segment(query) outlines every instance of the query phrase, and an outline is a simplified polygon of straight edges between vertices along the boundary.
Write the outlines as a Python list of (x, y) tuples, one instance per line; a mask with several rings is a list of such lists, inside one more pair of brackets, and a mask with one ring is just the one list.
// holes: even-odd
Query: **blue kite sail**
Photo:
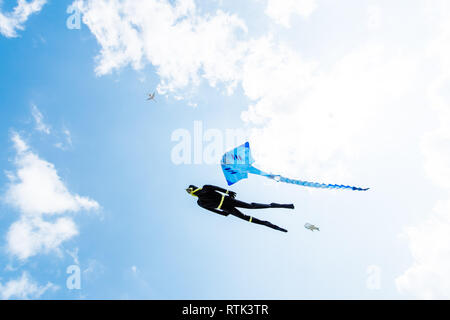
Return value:
[(290, 179), (279, 175), (269, 174), (262, 171), (251, 165), (255, 162), (251, 155), (249, 142), (246, 143), (224, 154), (222, 158), (221, 165), (224, 174), (227, 181), (228, 185), (232, 185), (243, 179), (248, 178), (248, 173), (259, 175), (281, 182), (289, 183), (308, 187), (332, 189), (348, 189), (358, 191), (365, 191), (370, 188), (362, 188), (350, 186), (333, 184), (328, 184)]

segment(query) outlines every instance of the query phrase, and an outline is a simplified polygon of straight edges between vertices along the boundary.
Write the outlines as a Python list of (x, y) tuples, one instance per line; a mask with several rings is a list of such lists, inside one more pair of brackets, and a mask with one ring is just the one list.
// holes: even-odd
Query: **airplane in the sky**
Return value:
[(152, 94), (149, 94), (149, 98), (146, 100), (148, 101), (152, 100), (156, 102), (155, 98), (155, 94), (157, 93), (153, 92)]

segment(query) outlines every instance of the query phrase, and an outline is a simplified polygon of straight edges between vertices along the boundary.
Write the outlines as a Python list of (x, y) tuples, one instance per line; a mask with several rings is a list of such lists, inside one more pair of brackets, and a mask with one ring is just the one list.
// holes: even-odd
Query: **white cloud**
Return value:
[(7, 37), (17, 37), (17, 30), (23, 30), (24, 28), (23, 24), (28, 20), (29, 16), (40, 11), (47, 1), (45, 0), (33, 0), (29, 1), (23, 0), (18, 0), (17, 6), (9, 13), (4, 13), (0, 11), (0, 33)]
[(101, 47), (100, 54), (97, 58), (98, 64), (96, 71), (98, 75), (103, 75), (130, 64), (134, 69), (139, 69), (148, 62), (155, 66), (161, 79), (159, 92), (170, 91), (183, 88), (192, 83), (198, 84), (203, 77), (213, 86), (219, 82), (226, 83), (230, 90), (234, 87), (239, 76), (239, 62), (246, 49), (245, 43), (238, 40), (239, 34), (246, 32), (246, 25), (236, 16), (219, 11), (213, 14), (201, 16), (198, 13), (193, 0), (179, 0), (174, 7), (169, 2), (157, 1), (128, 0), (124, 1), (88, 0), (79, 0), (74, 3), (80, 8), (83, 14), (83, 21), (95, 36)]
[(66, 139), (66, 143), (70, 146), (72, 146), (72, 138), (71, 133), (66, 127), (63, 131), (63, 135), (64, 134)]
[(12, 137), (12, 140), (17, 153), (20, 154), (24, 154), (27, 150), (28, 152), (28, 146), (25, 142), (20, 136), (19, 134), (15, 133), (14, 133)]
[(431, 18), (438, 28), (435, 39), (428, 48), (428, 58), (438, 63), (440, 74), (430, 84), (428, 89), (430, 110), (435, 110), (439, 122), (436, 128), (423, 135), (421, 142), (421, 148), (424, 159), (424, 167), (426, 175), (434, 185), (443, 191), (444, 197), (436, 203), (431, 213), (422, 221), (415, 225), (405, 229), (404, 234), (408, 241), (413, 261), (412, 265), (401, 275), (396, 280), (397, 289), (402, 293), (425, 299), (446, 299), (450, 298), (450, 244), (450, 95), (450, 24), (449, 20), (450, 10), (448, 4), (444, 3), (443, 7), (439, 7), (439, 14), (433, 14)]
[[(325, 176), (329, 179), (342, 179), (348, 167), (355, 165), (360, 150), (364, 149), (368, 142), (361, 133), (374, 128), (374, 119), (396, 105), (395, 101), (404, 94), (410, 84), (414, 61), (401, 54), (395, 55), (381, 45), (367, 44), (356, 48), (335, 63), (331, 69), (323, 71), (310, 62), (305, 62), (298, 54), (287, 48), (264, 46), (260, 48), (255, 47), (256, 53), (248, 58), (253, 62), (245, 64), (243, 85), (246, 95), (257, 102), (242, 114), (242, 119), (252, 124), (264, 124), (253, 130), (251, 137), (255, 154), (263, 168), (281, 168), (290, 174), (299, 174), (316, 177)], [(376, 138), (390, 133), (381, 131)]]
[(72, 147), (73, 144), (72, 139), (72, 135), (69, 129), (65, 128), (62, 131), (63, 136), (64, 134), (64, 141), (62, 141), (55, 143), (55, 147), (64, 151)]
[(425, 221), (415, 226), (406, 228), (405, 233), (414, 262), (401, 276), (397, 277), (396, 282), (397, 287), (400, 293), (412, 295), (421, 299), (448, 299), (450, 296), (450, 277), (448, 273), (450, 266), (450, 238), (449, 234), (450, 226), (450, 198), (445, 201), (439, 202), (434, 209), (430, 217)]
[[(422, 143), (422, 150), (424, 157), (425, 172), (432, 182), (447, 193), (447, 197), (439, 201), (426, 219), (418, 224), (405, 229), (404, 234), (407, 238), (414, 263), (401, 275), (396, 280), (397, 289), (402, 293), (426, 299), (448, 299), (450, 295), (450, 276), (448, 272), (450, 268), (450, 156), (450, 122), (447, 117), (447, 123), (441, 127), (423, 136)], [(441, 113), (441, 121), (446, 117)], [(450, 111), (450, 103), (447, 111)]]
[(375, 5), (370, 5), (367, 10), (368, 16), (368, 21), (367, 25), (370, 31), (371, 30), (375, 30), (379, 29), (382, 23), (382, 11), (380, 7)]
[(42, 217), (22, 217), (20, 220), (15, 222), (11, 225), (7, 234), (7, 239), (8, 249), (10, 253), (16, 256), (20, 259), (24, 260), (38, 253), (47, 253), (58, 248), (65, 241), (70, 239), (79, 233), (72, 219), (67, 217), (59, 218), (51, 222), (44, 221)]
[(14, 134), (13, 137), (17, 153), (15, 163), (17, 170), (14, 180), (9, 186), (5, 196), (5, 201), (16, 208), (25, 215), (58, 214), (64, 213), (68, 211), (74, 212), (84, 210), (98, 209), (98, 203), (88, 198), (71, 194), (63, 182), (52, 164), (39, 158), (40, 157), (32, 152), (28, 151), (28, 147), (18, 134)]
[(50, 134), (50, 130), (49, 126), (45, 124), (43, 120), (43, 116), (39, 109), (38, 109), (36, 105), (33, 104), (31, 108), (32, 108), (32, 115), (35, 121), (36, 125), (36, 130), (40, 132), (42, 132), (46, 134)]
[(3, 285), (0, 282), (0, 297), (2, 300), (19, 299), (39, 299), (47, 290), (52, 289), (58, 289), (53, 283), (48, 283), (44, 286), (39, 286), (36, 282), (32, 280), (27, 272), (24, 272), (20, 278), (13, 280), (8, 281), (7, 283)]
[(10, 183), (4, 197), (6, 203), (18, 209), (21, 215), (20, 219), (11, 225), (7, 235), (8, 248), (9, 252), (21, 259), (26, 259), (39, 253), (58, 249), (63, 242), (78, 234), (77, 227), (69, 216), (56, 218), (51, 216), (65, 214), (82, 210), (94, 210), (99, 208), (99, 204), (95, 201), (69, 192), (52, 164), (39, 158), (35, 153), (31, 152), (26, 144), (18, 134), (14, 133), (12, 138), (17, 152), (15, 163), (17, 170), (16, 174), (10, 177)]
[[(421, 146), (424, 157), (424, 161), (425, 171), (428, 177), (438, 186), (450, 192), (450, 120), (449, 118), (446, 124), (435, 130), (424, 135), (423, 137)], [(441, 121), (446, 117), (441, 114)]]
[(267, 15), (277, 23), (289, 28), (292, 16), (296, 14), (304, 18), (309, 17), (315, 10), (317, 6), (316, 0), (286, 0), (282, 1), (276, 0), (267, 0), (267, 6), (265, 12)]

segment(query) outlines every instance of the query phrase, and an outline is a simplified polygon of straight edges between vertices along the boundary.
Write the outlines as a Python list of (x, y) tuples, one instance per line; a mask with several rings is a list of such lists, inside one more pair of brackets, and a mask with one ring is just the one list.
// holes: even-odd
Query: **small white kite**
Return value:
[(305, 228), (314, 232), (315, 230), (320, 231), (320, 229), (314, 225), (309, 223), (306, 223), (304, 226)]

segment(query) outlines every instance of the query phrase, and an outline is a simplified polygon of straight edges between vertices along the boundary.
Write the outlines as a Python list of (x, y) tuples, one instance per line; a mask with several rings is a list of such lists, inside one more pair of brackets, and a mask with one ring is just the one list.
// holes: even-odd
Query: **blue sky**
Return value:
[[(449, 222), (449, 109), (448, 96), (450, 27), (446, 2), (404, 1), (349, 1), (340, 4), (323, 0), (304, 0), (283, 3), (271, 0), (227, 1), (75, 1), (82, 19), (80, 30), (67, 28), (67, 8), (73, 2), (35, 0), (22, 5), (34, 12), (28, 15), (15, 1), (0, 1), (0, 168), (0, 299), (354, 299), (448, 298), (450, 294), (447, 253)], [(280, 184), (255, 176), (232, 187), (243, 201), (295, 203), (296, 211), (271, 210), (252, 214), (289, 229), (288, 235), (202, 210), (184, 190), (190, 184), (227, 185), (217, 162), (176, 163), (172, 154), (179, 142), (173, 140), (173, 132), (184, 132), (193, 140), (195, 123), (201, 123), (204, 131), (225, 137), (227, 130), (241, 130), (246, 135), (234, 143), (250, 141), (259, 168), (294, 178), (372, 187), (365, 193), (330, 190), (313, 190)], [(68, 290), (66, 268), (77, 264), (81, 273), (81, 289)], [(197, 142), (205, 149), (213, 144), (219, 147), (216, 157), (234, 141)], [(322, 229), (313, 234), (302, 226), (309, 221)], [(155, 90), (157, 102), (146, 102), (146, 94)]]

